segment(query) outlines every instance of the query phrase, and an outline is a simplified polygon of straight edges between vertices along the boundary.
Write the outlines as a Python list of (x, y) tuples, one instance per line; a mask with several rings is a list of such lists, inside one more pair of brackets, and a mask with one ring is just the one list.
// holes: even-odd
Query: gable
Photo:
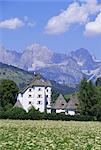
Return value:
[(77, 107), (79, 103), (79, 101), (77, 95), (75, 95), (71, 97), (67, 105), (67, 109), (69, 110), (73, 110), (77, 109)]
[(55, 103), (54, 108), (55, 109), (66, 109), (67, 105), (67, 103), (63, 96), (60, 94)]

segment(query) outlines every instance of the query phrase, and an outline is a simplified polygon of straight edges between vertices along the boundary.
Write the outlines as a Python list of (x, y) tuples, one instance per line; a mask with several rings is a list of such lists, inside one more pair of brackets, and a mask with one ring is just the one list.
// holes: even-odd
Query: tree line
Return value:
[[(14, 105), (16, 101), (18, 92), (19, 92), (19, 89), (15, 82), (10, 80), (1, 80), (0, 83), (0, 118), (17, 119), (38, 119), (63, 120), (101, 120), (101, 78), (98, 78), (95, 84), (90, 81), (88, 83), (87, 79), (84, 79), (80, 82), (78, 96), (79, 102), (78, 109), (79, 115), (71, 116), (67, 116), (63, 114), (53, 114), (55, 113), (49, 114), (45, 113), (41, 113), (33, 109), (27, 114), (23, 109), (19, 108), (13, 108)], [(55, 97), (53, 94), (52, 98), (57, 97), (57, 94), (55, 94)], [(53, 100), (54, 102), (54, 99)]]
[(87, 116), (93, 116), (97, 118), (97, 119), (101, 117), (101, 78), (98, 78), (95, 84), (90, 81), (87, 81), (87, 79), (83, 79), (80, 84), (78, 96), (79, 100), (79, 104), (78, 108), (80, 112), (80, 114)]

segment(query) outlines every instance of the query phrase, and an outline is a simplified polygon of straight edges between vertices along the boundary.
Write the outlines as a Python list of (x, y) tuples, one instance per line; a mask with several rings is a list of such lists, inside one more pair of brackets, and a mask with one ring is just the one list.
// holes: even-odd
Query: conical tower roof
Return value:
[(77, 109), (77, 107), (79, 103), (78, 97), (75, 95), (71, 97), (67, 105), (67, 109), (73, 110)]
[(55, 103), (54, 108), (57, 109), (66, 109), (67, 105), (67, 103), (62, 94), (60, 94)]

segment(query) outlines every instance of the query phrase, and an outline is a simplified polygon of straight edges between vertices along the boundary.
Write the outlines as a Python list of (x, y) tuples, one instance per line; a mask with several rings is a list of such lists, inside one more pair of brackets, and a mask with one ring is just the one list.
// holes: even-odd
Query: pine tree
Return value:
[(13, 106), (14, 105), (16, 101), (16, 97), (19, 89), (18, 88), (14, 81), (8, 80), (2, 80), (0, 83), (0, 106), (3, 107), (3, 108), (8, 106), (11, 105)]
[(89, 82), (85, 79), (83, 79), (80, 84), (79, 91), (79, 107), (81, 114), (86, 115), (92, 115), (92, 108), (97, 104), (97, 100), (96, 95), (97, 95), (95, 87), (95, 85), (93, 85), (91, 81)]

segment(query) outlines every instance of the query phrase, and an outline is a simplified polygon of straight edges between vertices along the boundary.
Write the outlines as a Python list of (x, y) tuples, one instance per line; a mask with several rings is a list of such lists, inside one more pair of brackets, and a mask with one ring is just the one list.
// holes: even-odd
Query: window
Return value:
[(23, 94), (21, 92), (21, 97), (23, 97)]
[(38, 98), (42, 98), (42, 94), (41, 96), (39, 93)]
[(31, 92), (31, 89), (29, 89), (29, 92)]
[(41, 91), (41, 88), (39, 88), (38, 91)]
[(29, 99), (30, 98), (33, 96), (29, 95)]
[(60, 104), (63, 106), (64, 106), (64, 103)]
[(31, 104), (31, 101), (29, 101), (29, 104)]
[(47, 91), (48, 93), (48, 88)]
[(45, 96), (48, 98), (48, 95)]
[(48, 105), (48, 102), (46, 100), (46, 105)]
[(41, 104), (41, 101), (38, 101), (38, 104)]

